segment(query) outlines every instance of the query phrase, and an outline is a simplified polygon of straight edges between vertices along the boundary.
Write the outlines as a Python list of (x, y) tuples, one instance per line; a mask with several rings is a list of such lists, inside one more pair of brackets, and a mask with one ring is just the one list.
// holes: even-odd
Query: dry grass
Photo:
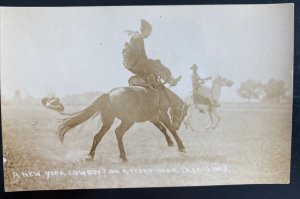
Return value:
[[(226, 106), (219, 109), (222, 119), (217, 130), (205, 132), (201, 130), (207, 125), (208, 119), (206, 115), (197, 113), (193, 110), (191, 122), (196, 132), (192, 132), (182, 126), (179, 134), (187, 150), (184, 154), (179, 152), (176, 147), (168, 147), (163, 135), (150, 123), (135, 124), (125, 135), (124, 142), (129, 162), (125, 164), (121, 163), (114, 130), (121, 121), (116, 120), (113, 126), (101, 141), (97, 149), (94, 162), (85, 162), (84, 159), (90, 148), (94, 134), (98, 131), (100, 125), (97, 119), (90, 121), (82, 128), (77, 128), (67, 134), (64, 143), (60, 143), (56, 134), (56, 129), (59, 123), (59, 115), (42, 107), (27, 108), (23, 107), (8, 107), (2, 106), (2, 113), (4, 158), (8, 159), (4, 167), (5, 191), (90, 188), (125, 187), (137, 187), (214, 185), (225, 184), (281, 183), (288, 183), (289, 179), (291, 126), (291, 111), (287, 108), (262, 108), (254, 107), (248, 108), (241, 106), (237, 108)], [(73, 176), (68, 173), (80, 170), (87, 172), (88, 168), (98, 170), (102, 174), (79, 176)], [(46, 171), (55, 171), (61, 171), (66, 175), (47, 178)], [(26, 172), (32, 171), (39, 172), (41, 176), (23, 177), (21, 171)], [(13, 172), (17, 172), (21, 178), (13, 177)], [(222, 169), (227, 168), (226, 172)]]

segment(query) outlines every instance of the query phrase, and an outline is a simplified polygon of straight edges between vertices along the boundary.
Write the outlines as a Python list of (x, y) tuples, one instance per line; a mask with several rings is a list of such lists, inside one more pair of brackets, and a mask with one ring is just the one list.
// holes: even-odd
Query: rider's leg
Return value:
[(159, 61), (161, 60), (156, 60), (148, 59), (147, 62), (144, 67), (145, 67), (145, 70), (147, 70), (148, 74), (153, 74), (157, 76), (159, 76), (166, 82), (173, 86), (176, 86), (179, 81), (180, 81), (181, 77), (182, 76), (180, 76), (176, 78), (172, 77), (172, 74), (170, 70)]
[(207, 104), (211, 106), (215, 106), (216, 107), (220, 106), (216, 100), (214, 99), (213, 98), (211, 95), (207, 95), (204, 90), (203, 88), (199, 88), (194, 91), (195, 99), (196, 100), (200, 103)]
[(217, 104), (219, 103), (214, 99), (212, 97), (208, 97), (209, 100), (211, 105), (214, 106), (219, 107), (220, 105), (221, 104)]

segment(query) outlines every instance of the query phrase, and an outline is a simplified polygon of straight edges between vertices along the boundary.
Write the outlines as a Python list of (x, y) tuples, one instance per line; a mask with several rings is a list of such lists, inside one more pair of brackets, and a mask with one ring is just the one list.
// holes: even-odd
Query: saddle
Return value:
[(143, 76), (139, 75), (136, 75), (129, 78), (128, 82), (129, 86), (141, 86), (149, 89), (156, 90), (158, 94), (159, 98), (160, 98), (161, 95), (165, 96), (168, 102), (168, 104), (171, 104), (171, 99), (169, 95), (165, 89), (167, 89), (162, 82), (159, 77), (156, 76), (152, 74)]
[(146, 88), (157, 89), (163, 87), (164, 87), (164, 85), (157, 76), (153, 75), (154, 74), (150, 74), (148, 75), (143, 75), (145, 76), (137, 75), (133, 76), (129, 78), (128, 82), (129, 86), (141, 86)]
[(206, 97), (194, 92), (193, 93), (193, 100), (195, 104), (199, 104), (210, 105), (210, 100)]

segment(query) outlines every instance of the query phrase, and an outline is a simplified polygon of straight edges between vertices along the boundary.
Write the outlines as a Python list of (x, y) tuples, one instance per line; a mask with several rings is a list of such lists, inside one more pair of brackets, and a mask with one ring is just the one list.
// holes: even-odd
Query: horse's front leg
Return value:
[(122, 120), (122, 121), (119, 127), (117, 127), (115, 131), (117, 139), (119, 149), (120, 153), (120, 158), (121, 158), (123, 162), (127, 162), (126, 152), (125, 151), (123, 143), (123, 140), (122, 140), (125, 133), (134, 123), (132, 122), (130, 122)]
[(152, 121), (152, 122), (164, 135), (167, 142), (168, 146), (174, 146), (174, 143), (173, 142), (167, 133), (167, 131), (165, 127), (158, 121), (156, 122)]
[(171, 123), (170, 119), (169, 119), (168, 115), (164, 114), (163, 114), (160, 120), (165, 126), (168, 130), (169, 129), (176, 141), (178, 146), (179, 151), (181, 152), (185, 152), (185, 148), (183, 144), (176, 131), (176, 130)]

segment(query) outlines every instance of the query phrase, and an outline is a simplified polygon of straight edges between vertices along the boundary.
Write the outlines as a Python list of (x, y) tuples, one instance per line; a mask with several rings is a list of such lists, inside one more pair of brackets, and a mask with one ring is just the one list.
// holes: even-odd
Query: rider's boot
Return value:
[(215, 107), (220, 107), (220, 105), (216, 100), (210, 99), (210, 104)]
[(182, 76), (181, 75), (176, 78), (170, 77), (168, 81), (168, 82), (170, 85), (171, 86), (176, 86), (179, 81), (181, 80)]

